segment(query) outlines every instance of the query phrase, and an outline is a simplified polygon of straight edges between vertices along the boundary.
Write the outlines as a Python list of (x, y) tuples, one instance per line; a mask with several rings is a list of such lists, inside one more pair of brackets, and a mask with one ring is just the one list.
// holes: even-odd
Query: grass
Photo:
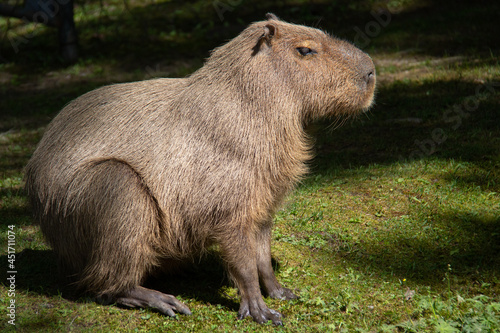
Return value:
[[(492, 35), (500, 5), (485, 1), (386, 1), (393, 10), (389, 23), (364, 46), (376, 62), (379, 81), (376, 106), (367, 114), (334, 130), (329, 122), (320, 122), (310, 128), (316, 139), (316, 157), (310, 164), (311, 173), (289, 197), (274, 219), (273, 252), (278, 280), (299, 293), (301, 299), (289, 302), (266, 299), (266, 303), (285, 314), (284, 327), (259, 326), (250, 320), (235, 320), (239, 302), (236, 290), (228, 283), (215, 249), (183, 275), (148, 281), (150, 286), (176, 295), (190, 307), (194, 315), (167, 318), (149, 310), (131, 310), (99, 305), (63, 286), (57, 277), (56, 260), (33, 221), (23, 190), (23, 169), (50, 119), (70, 100), (95, 87), (106, 84), (162, 76), (181, 77), (200, 67), (209, 50), (237, 34), (245, 25), (271, 11), (288, 20), (320, 26), (344, 38), (356, 40), (356, 31), (365, 31), (367, 22), (377, 22), (369, 11), (384, 3), (375, 1), (339, 2), (315, 1), (241, 2), (224, 13), (222, 22), (211, 2), (197, 1), (87, 1), (75, 9), (82, 55), (77, 64), (65, 65), (58, 56), (54, 30), (0, 17), (0, 234), (1, 242), (0, 259), (3, 263), (0, 308), (2, 330), (12, 330), (7, 316), (10, 299), (16, 300), (16, 330), (21, 332), (86, 331), (184, 331), (371, 332), (496, 332), (500, 331), (500, 93), (499, 35)], [(9, 296), (10, 285), (7, 279), (9, 230), (15, 233), (16, 297)], [(8, 37), (31, 36), (15, 53)]]

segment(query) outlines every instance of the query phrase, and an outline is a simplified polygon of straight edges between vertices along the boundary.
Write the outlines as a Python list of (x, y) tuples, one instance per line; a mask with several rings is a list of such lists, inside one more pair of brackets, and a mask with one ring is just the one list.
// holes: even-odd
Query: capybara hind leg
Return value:
[(184, 304), (171, 295), (161, 293), (161, 292), (139, 286), (119, 296), (116, 300), (117, 304), (129, 307), (152, 308), (167, 316), (174, 317), (176, 312), (183, 314), (190, 315), (191, 313), (190, 309)]
[(159, 227), (162, 217), (155, 200), (151, 195), (141, 180), (140, 175), (128, 164), (120, 160), (111, 159), (94, 162), (88, 168), (79, 184), (81, 201), (78, 211), (73, 212), (75, 229), (81, 229), (87, 238), (92, 240), (87, 248), (87, 262), (80, 275), (79, 287), (97, 295), (117, 295), (141, 285), (147, 275), (158, 265)]
[(271, 243), (271, 230), (270, 226), (266, 226), (259, 232), (257, 244), (257, 261), (260, 284), (269, 297), (276, 299), (285, 300), (297, 299), (298, 298), (290, 289), (282, 287), (282, 286), (278, 281), (275, 275), (272, 266), (270, 241)]

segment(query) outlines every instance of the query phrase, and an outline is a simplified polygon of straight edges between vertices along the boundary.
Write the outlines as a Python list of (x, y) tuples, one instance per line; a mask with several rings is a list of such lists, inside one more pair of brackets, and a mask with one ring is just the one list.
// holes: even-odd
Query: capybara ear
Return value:
[(275, 14), (271, 13), (267, 13), (266, 16), (267, 20), (278, 20), (278, 21), (280, 20)]
[(271, 43), (271, 39), (278, 35), (278, 29), (276, 25), (271, 23), (269, 23), (264, 26), (264, 32), (261, 38), (266, 40), (267, 44), (270, 45)]
[(271, 45), (271, 39), (273, 39), (277, 34), (278, 30), (275, 24), (269, 23), (264, 26), (264, 30), (263, 34), (259, 37), (257, 44), (251, 49), (253, 49), (252, 56), (255, 56), (260, 50), (263, 43), (265, 42), (268, 47), (272, 46)]

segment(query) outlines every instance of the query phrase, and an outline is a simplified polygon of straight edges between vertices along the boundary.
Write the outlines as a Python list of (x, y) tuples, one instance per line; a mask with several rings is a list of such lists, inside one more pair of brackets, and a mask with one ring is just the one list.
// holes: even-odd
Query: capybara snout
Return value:
[(373, 102), (376, 79), (373, 63), (368, 55), (347, 42), (332, 37), (318, 29), (287, 23), (270, 14), (265, 21), (253, 23), (232, 40), (214, 50), (202, 68), (186, 78), (169, 78), (111, 85), (94, 90), (70, 102), (51, 122), (26, 168), (26, 187), (35, 215), (48, 242), (54, 250), (65, 274), (75, 278), (78, 289), (129, 307), (151, 307), (170, 317), (177, 313), (190, 314), (189, 308), (174, 297), (142, 286), (146, 277), (158, 269), (169, 271), (170, 263), (191, 260), (212, 244), (217, 243), (230, 276), (240, 291), (241, 300), (238, 318), (252, 317), (257, 322), (282, 323), (281, 314), (267, 307), (262, 297), (261, 290), (269, 297), (285, 300), (298, 297), (290, 290), (282, 286), (275, 277), (271, 262), (271, 232), (273, 215), (286, 195), (307, 171), (306, 162), (310, 159), (311, 143), (304, 130), (308, 121), (323, 117), (352, 115), (366, 110)]

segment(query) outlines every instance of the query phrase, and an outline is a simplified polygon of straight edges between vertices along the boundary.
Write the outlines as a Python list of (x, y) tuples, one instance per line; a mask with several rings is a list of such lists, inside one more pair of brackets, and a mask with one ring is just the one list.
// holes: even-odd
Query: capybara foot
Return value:
[(156, 310), (163, 314), (171, 317), (175, 317), (175, 311), (182, 314), (190, 315), (191, 313), (190, 309), (184, 304), (171, 295), (166, 294), (139, 286), (122, 295), (116, 299), (116, 303), (128, 307), (132, 307), (151, 308)]
[(268, 296), (275, 299), (284, 300), (289, 300), (298, 299), (299, 297), (293, 293), (290, 289), (282, 287), (281, 288), (273, 290), (274, 291), (269, 292)]
[(250, 305), (249, 302), (242, 301), (238, 314), (238, 319), (243, 319), (247, 317), (252, 317), (257, 323), (262, 324), (270, 320), (271, 320), (274, 325), (283, 325), (282, 320), (282, 314), (275, 310), (268, 308), (265, 304), (263, 305), (254, 303)]

